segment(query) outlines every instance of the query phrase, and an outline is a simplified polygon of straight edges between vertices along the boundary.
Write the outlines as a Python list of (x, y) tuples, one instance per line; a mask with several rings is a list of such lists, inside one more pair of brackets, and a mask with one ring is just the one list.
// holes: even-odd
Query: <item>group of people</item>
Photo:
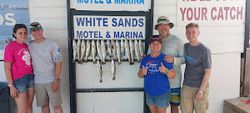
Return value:
[[(144, 90), (146, 94), (146, 103), (149, 107), (151, 113), (166, 113), (166, 109), (170, 103), (171, 109), (171, 113), (179, 113), (179, 105), (182, 113), (193, 113), (195, 110), (195, 113), (206, 113), (208, 108), (208, 83), (211, 71), (211, 53), (209, 49), (203, 44), (199, 41), (198, 37), (200, 33), (199, 29), (199, 25), (195, 23), (190, 23), (186, 25), (186, 36), (189, 43), (183, 44), (182, 42), (177, 36), (170, 34), (170, 30), (175, 25), (165, 16), (161, 16), (157, 18), (157, 23), (154, 28), (159, 31), (159, 35), (153, 35), (149, 41), (149, 49), (148, 54), (142, 59), (138, 73), (137, 73), (140, 78), (144, 78)], [(182, 78), (181, 65), (185, 63), (186, 65), (184, 75), (184, 79), (182, 82)]]
[(62, 55), (61, 50), (55, 42), (44, 37), (43, 32), (43, 28), (41, 24), (37, 22), (30, 23), (30, 30), (32, 37), (33, 35), (34, 40), (30, 41), (28, 45), (26, 43), (28, 35), (28, 30), (25, 24), (15, 24), (13, 31), (13, 36), (15, 40), (11, 42), (5, 47), (4, 56), (4, 68), (10, 91), (10, 95), (14, 98), (18, 109), (18, 113), (32, 113), (32, 107), (34, 95), (36, 95), (37, 102), (37, 106), (40, 106), (43, 113), (50, 113), (50, 108), (49, 102), (52, 105), (55, 113), (63, 113), (61, 96), (60, 91), (60, 84), (62, 65)]
[[(179, 106), (181, 106), (182, 113), (193, 113), (194, 110), (197, 113), (206, 113), (208, 106), (208, 82), (211, 70), (211, 52), (206, 46), (199, 41), (198, 37), (200, 32), (199, 29), (199, 25), (195, 23), (190, 23), (186, 25), (186, 37), (189, 42), (183, 45), (182, 41), (177, 36), (170, 34), (170, 30), (174, 25), (166, 16), (162, 16), (157, 19), (157, 22), (155, 28), (160, 34), (152, 36), (149, 42), (149, 49), (148, 54), (142, 59), (138, 75), (140, 78), (144, 78), (144, 87), (146, 95), (146, 103), (149, 107), (151, 113), (166, 113), (166, 109), (170, 103), (171, 109), (171, 113), (179, 113)], [(18, 108), (18, 113), (32, 113), (32, 105), (34, 94), (36, 95), (37, 105), (41, 107), (43, 113), (49, 113), (50, 111), (49, 102), (52, 105), (55, 113), (63, 113), (62, 106), (61, 107), (62, 102), (60, 88), (60, 84), (62, 65), (62, 55), (61, 50), (55, 42), (44, 37), (42, 25), (37, 22), (30, 23), (30, 30), (34, 40), (30, 41), (28, 45), (26, 45), (28, 28), (23, 24), (16, 24), (13, 29), (13, 37), (16, 39), (6, 46), (4, 54), (4, 68), (11, 96), (14, 97)], [(186, 64), (183, 83), (182, 82), (181, 64)]]

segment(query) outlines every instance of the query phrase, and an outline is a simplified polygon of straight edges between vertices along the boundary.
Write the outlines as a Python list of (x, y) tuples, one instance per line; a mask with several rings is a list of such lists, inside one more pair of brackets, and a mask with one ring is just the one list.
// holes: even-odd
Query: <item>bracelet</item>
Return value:
[(168, 74), (169, 70), (168, 71), (167, 67), (165, 73)]
[(8, 88), (9, 87), (15, 86), (12, 84), (8, 84)]

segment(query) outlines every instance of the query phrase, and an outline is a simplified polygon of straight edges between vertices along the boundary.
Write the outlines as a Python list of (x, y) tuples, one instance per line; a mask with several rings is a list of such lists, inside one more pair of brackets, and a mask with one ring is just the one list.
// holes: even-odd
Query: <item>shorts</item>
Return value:
[(180, 106), (181, 96), (181, 88), (171, 88), (171, 95), (170, 93), (171, 97), (170, 100), (170, 104), (176, 106)]
[(25, 74), (24, 77), (14, 80), (13, 83), (16, 89), (21, 93), (27, 92), (28, 88), (30, 88), (34, 86), (34, 75), (32, 74)]
[(170, 100), (170, 93), (165, 93), (161, 95), (157, 96), (151, 96), (146, 93), (146, 104), (149, 105), (154, 105), (158, 107), (159, 108), (165, 108), (169, 106)]
[(54, 106), (61, 105), (62, 103), (61, 95), (61, 91), (60, 89), (55, 92), (53, 91), (51, 87), (52, 87), (52, 83), (47, 83), (43, 84), (35, 84), (35, 90), (37, 102), (37, 106), (43, 106), (48, 104), (51, 103), (53, 107)]
[(208, 96), (208, 87), (204, 90), (203, 94), (203, 98), (201, 100), (197, 100), (196, 97), (196, 95), (199, 90), (199, 88), (192, 87), (184, 85), (183, 84), (181, 95), (181, 100), (182, 98), (181, 105), (181, 109), (182, 113), (192, 113), (194, 111), (198, 113), (207, 113), (208, 107), (209, 107)]

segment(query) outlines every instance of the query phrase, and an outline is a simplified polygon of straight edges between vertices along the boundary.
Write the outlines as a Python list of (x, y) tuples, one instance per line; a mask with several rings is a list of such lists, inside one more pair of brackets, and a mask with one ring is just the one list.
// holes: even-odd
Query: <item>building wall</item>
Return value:
[[(210, 81), (210, 87), (209, 98), (210, 104), (209, 109), (209, 113), (222, 113), (224, 99), (239, 97), (240, 79), (240, 54), (243, 50), (244, 28), (244, 24), (240, 25), (211, 26), (201, 26), (200, 29), (201, 33), (200, 36), (200, 40), (212, 50), (212, 73)], [(69, 88), (68, 61), (68, 52), (67, 47), (68, 43), (67, 26), (67, 7), (66, 0), (30, 0), (30, 21), (38, 21), (44, 26), (45, 37), (56, 41), (63, 50), (64, 57), (63, 61), (62, 86), (63, 108), (66, 113), (70, 112)], [(136, 112), (140, 111), (142, 107), (139, 102), (142, 101), (142, 93), (135, 92), (133, 93), (100, 93), (90, 94), (84, 93), (77, 94), (79, 98), (78, 105), (78, 111), (83, 111), (87, 113), (101, 111), (114, 112), (118, 109), (109, 110), (112, 108), (128, 109), (127, 107), (123, 107), (124, 105), (133, 106), (138, 109), (132, 109)], [(95, 66), (88, 64), (87, 65), (77, 66), (76, 73), (82, 73), (87, 70), (87, 75), (80, 76), (76, 79), (79, 81), (77, 85), (78, 88), (97, 87), (109, 87), (113, 85), (120, 84), (116, 87), (121, 87), (127, 85), (133, 86), (137, 85), (141, 88), (142, 82), (136, 78), (136, 75), (131, 75), (131, 73), (137, 73), (137, 64), (132, 68), (125, 65), (118, 70), (120, 78), (116, 81), (107, 80), (112, 77), (107, 76), (104, 84), (93, 85), (93, 82), (98, 82), (96, 76), (93, 71), (88, 71), (88, 69), (95, 70)], [(154, 19), (161, 15), (165, 15), (169, 17), (172, 22), (176, 25), (176, 0), (155, 0)], [(184, 26), (175, 26), (170, 32), (180, 37), (185, 42), (186, 42)], [(35, 106), (33, 111), (36, 113), (41, 113), (41, 110)], [(86, 76), (93, 73), (92, 77)], [(101, 106), (100, 103), (105, 104), (105, 106)], [(124, 101), (123, 106), (119, 105)], [(153, 34), (158, 34), (155, 30)], [(117, 101), (109, 101), (112, 99)], [(36, 101), (34, 101), (34, 105), (36, 105)], [(131, 102), (131, 99), (136, 102)], [(126, 77), (128, 76), (134, 76), (132, 77)], [(113, 104), (108, 104), (108, 102)]]

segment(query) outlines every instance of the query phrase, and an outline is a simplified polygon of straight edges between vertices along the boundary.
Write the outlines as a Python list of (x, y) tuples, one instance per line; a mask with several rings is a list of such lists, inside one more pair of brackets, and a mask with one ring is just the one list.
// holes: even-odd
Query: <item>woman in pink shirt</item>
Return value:
[(26, 43), (27, 35), (27, 27), (23, 24), (16, 24), (13, 29), (13, 36), (15, 39), (15, 41), (13, 41), (9, 44), (6, 46), (4, 54), (4, 68), (10, 91), (11, 96), (14, 97), (17, 104), (18, 109), (18, 113), (32, 113), (32, 104), (34, 95), (34, 91), (33, 87), (34, 83), (34, 77), (33, 73), (31, 56)]

